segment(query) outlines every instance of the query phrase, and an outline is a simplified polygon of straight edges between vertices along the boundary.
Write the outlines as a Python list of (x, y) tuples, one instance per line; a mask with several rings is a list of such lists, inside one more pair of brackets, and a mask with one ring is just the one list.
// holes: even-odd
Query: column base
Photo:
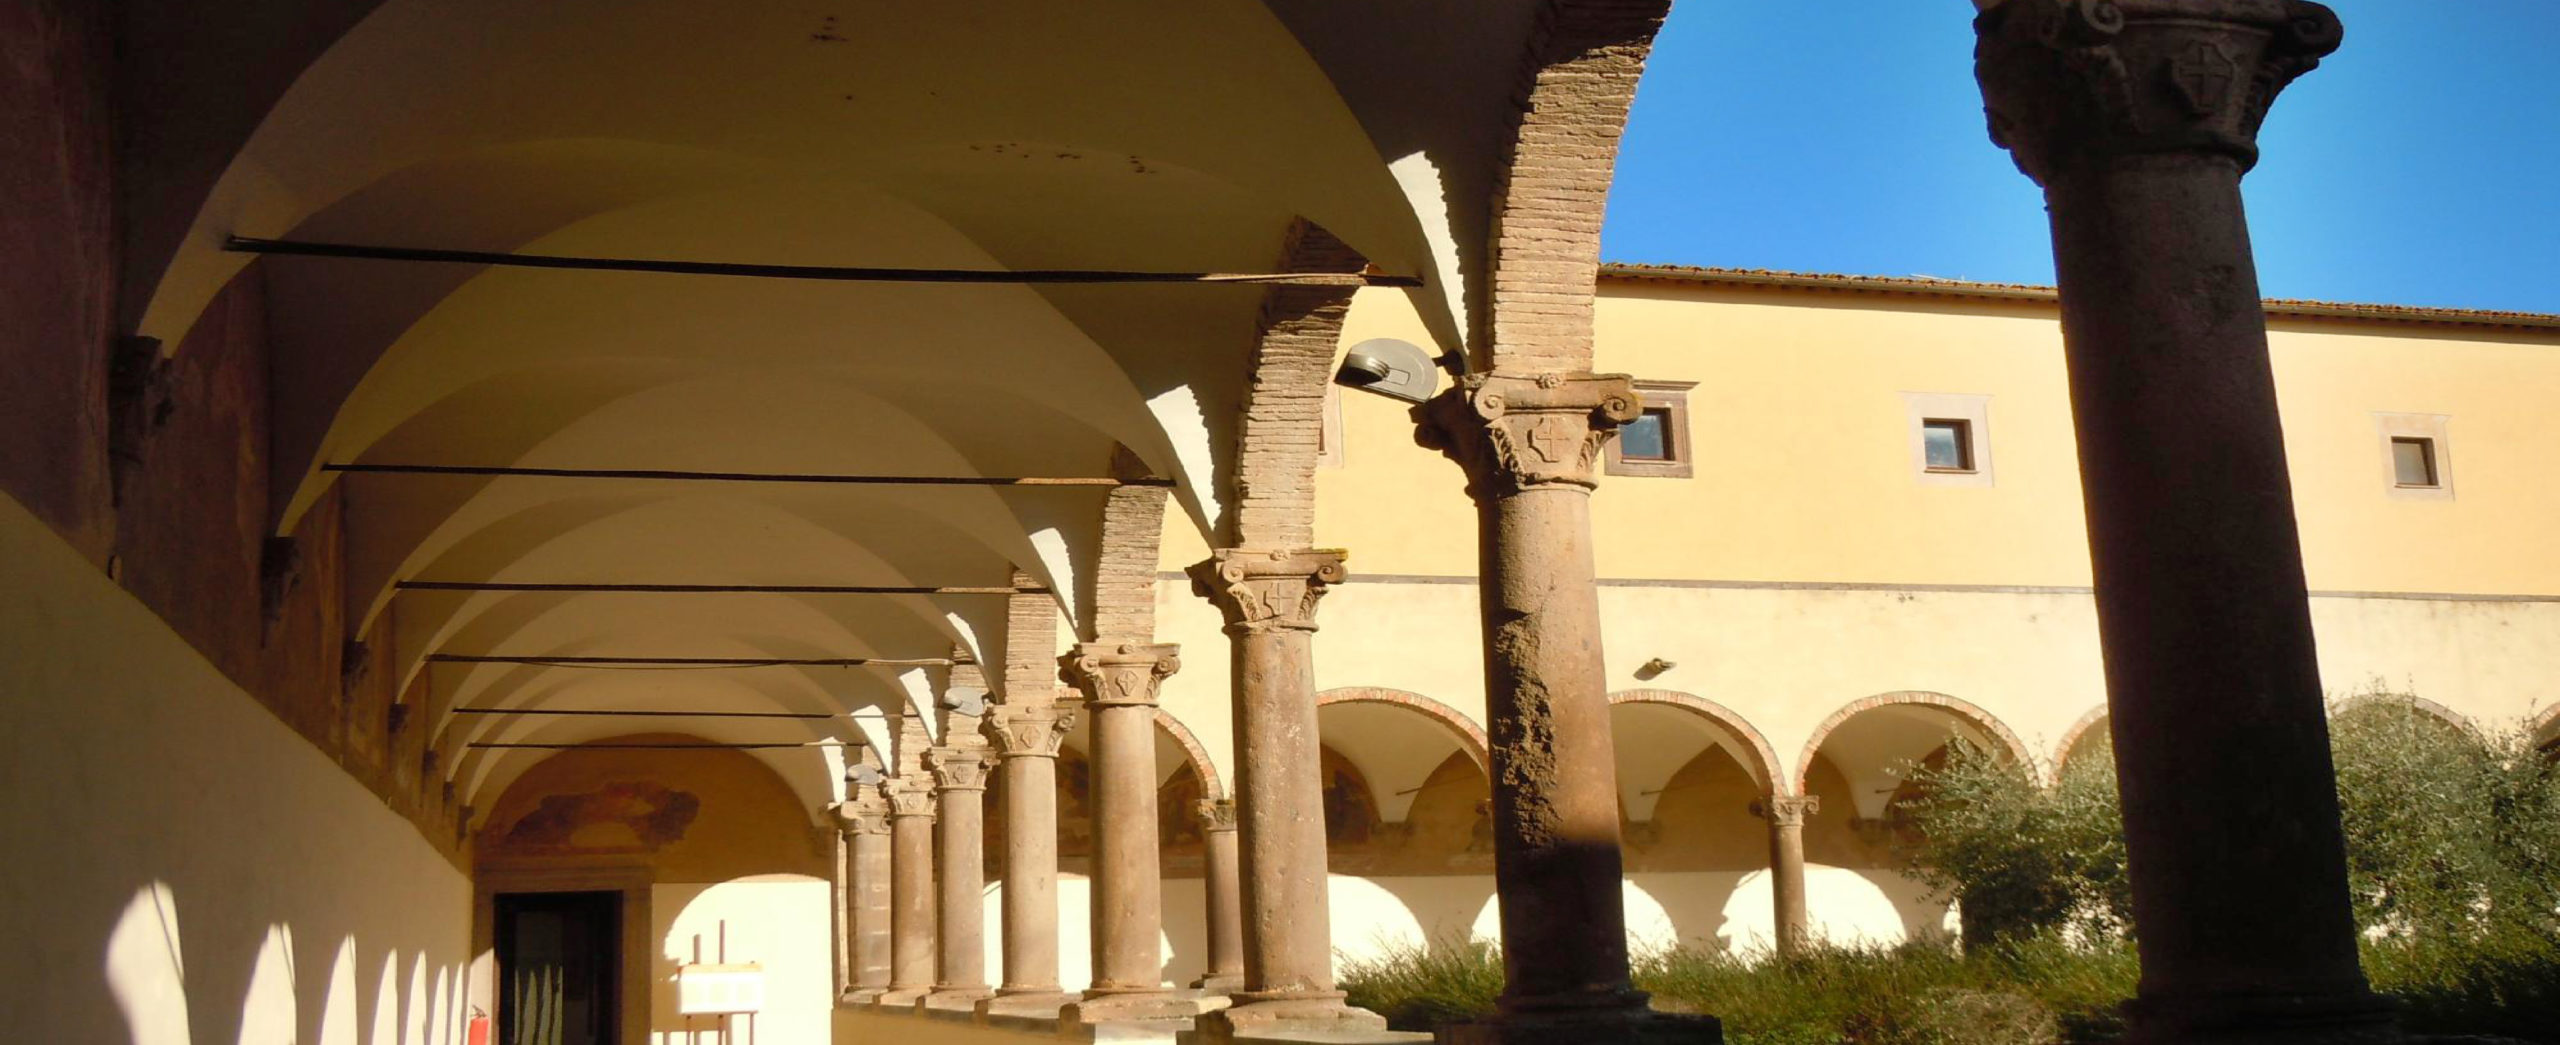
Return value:
[(1389, 1032), (1384, 1016), (1346, 1004), (1342, 992), (1321, 992), (1266, 995), (1248, 992), (1235, 995), (1230, 1008), (1201, 1017), (1193, 1041), (1201, 1045), (1220, 1045), (1237, 1042), (1419, 1042), (1429, 1040), (1429, 1034)]
[(2379, 994), (2332, 995), (2246, 994), (2136, 998), (2123, 1006), (2129, 1027), (2121, 1041), (2126, 1045), (2365, 1045), (2395, 1045), (2416, 1040), (2399, 1028), (2397, 1003)]
[(1556, 1045), (1567, 1041), (1579, 1045), (1721, 1045), (1721, 1022), (1711, 1016), (1619, 1009), (1615, 1010), (1543, 1012), (1501, 1015), (1482, 1020), (1444, 1025), (1435, 1031), (1434, 1040), (1442, 1045)]
[(1154, 1021), (1178, 1021), (1186, 1023), (1203, 1015), (1227, 1007), (1228, 999), (1223, 996), (1205, 995), (1198, 992), (1160, 989), (1129, 991), (1090, 991), (1058, 1012), (1063, 1029), (1076, 1025)]
[(1242, 989), (1244, 980), (1240, 973), (1205, 975), (1192, 983), (1191, 987), (1205, 993), (1220, 994), (1234, 994)]
[(917, 1001), (918, 1008), (965, 1013), (974, 1013), (978, 1002), (992, 997), (994, 993), (992, 988), (981, 986), (937, 988)]
[(932, 992), (931, 986), (916, 986), (912, 987), (892, 987), (873, 996), (872, 1003), (875, 1007), (887, 1009), (912, 1009), (919, 1001)]
[(999, 988), (994, 995), (977, 1001), (973, 1010), (982, 1020), (995, 1017), (1027, 1019), (1058, 1020), (1062, 1009), (1081, 1000), (1081, 995), (1055, 988), (1039, 989)]
[(871, 1005), (888, 989), (884, 987), (860, 987), (844, 990), (839, 997), (839, 1003), (847, 1005)]

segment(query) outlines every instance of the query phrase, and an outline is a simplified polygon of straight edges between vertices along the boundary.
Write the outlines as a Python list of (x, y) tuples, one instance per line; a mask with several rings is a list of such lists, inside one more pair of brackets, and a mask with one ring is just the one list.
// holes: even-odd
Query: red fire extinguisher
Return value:
[(473, 1006), (471, 1015), (467, 1023), (466, 1036), (467, 1045), (489, 1045), (491, 1038), (491, 1024), (489, 1016), (477, 1006)]

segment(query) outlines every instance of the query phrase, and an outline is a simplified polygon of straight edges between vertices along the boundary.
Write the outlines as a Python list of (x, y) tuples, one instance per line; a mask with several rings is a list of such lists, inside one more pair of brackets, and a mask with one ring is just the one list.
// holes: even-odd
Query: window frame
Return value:
[[(1977, 472), (1973, 423), (1969, 418), (1924, 417), (1921, 421), (1923, 445), (1923, 469), (1931, 474), (1973, 474)], [(1929, 463), (1927, 459), (1927, 438), (1929, 429), (1943, 426), (1955, 435), (1954, 447), (1958, 464), (1951, 467), (1943, 467)]]
[[(2450, 415), (2400, 412), (2376, 412), (2377, 444), (2385, 492), (2393, 499), (2445, 501), (2454, 499), (2455, 481), (2449, 435)], [(2434, 483), (2430, 485), (2405, 485), (2400, 482), (2395, 445), (2402, 440), (2421, 441), (2426, 445)]]
[[(1909, 462), (1908, 466), (1920, 486), (1987, 487), (1995, 485), (1992, 437), (1989, 422), (1990, 394), (1927, 393), (1907, 391), (1900, 393), (1905, 409)], [(1926, 439), (1928, 427), (1934, 422), (1961, 423), (1968, 470), (1935, 469), (1929, 466)]]
[(1668, 456), (1662, 459), (1628, 458), (1622, 452), (1621, 441), (1613, 435), (1604, 447), (1604, 472), (1610, 476), (1689, 478), (1695, 476), (1690, 435), (1688, 393), (1698, 385), (1693, 381), (1637, 380), (1633, 384), (1640, 397), (1640, 411), (1661, 412), (1664, 418), (1664, 447)]

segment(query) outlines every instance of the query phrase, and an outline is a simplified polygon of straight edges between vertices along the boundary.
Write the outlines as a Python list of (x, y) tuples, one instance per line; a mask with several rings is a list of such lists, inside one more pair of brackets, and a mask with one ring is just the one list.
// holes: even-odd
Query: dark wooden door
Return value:
[(499, 1045), (616, 1045), (617, 1035), (621, 895), (617, 892), (500, 894), (496, 899), (496, 947), (502, 1004), (499, 1016)]

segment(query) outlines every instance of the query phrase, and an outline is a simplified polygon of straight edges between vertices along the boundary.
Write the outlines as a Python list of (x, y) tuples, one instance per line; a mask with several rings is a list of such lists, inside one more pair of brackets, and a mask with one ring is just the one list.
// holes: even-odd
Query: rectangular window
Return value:
[(1968, 473), (1975, 472), (1971, 423), (1965, 419), (1928, 418), (1923, 420), (1923, 433), (1925, 468), (1932, 472)]
[(1692, 477), (1686, 394), (1696, 383), (1642, 380), (1633, 383), (1643, 402), (1638, 416), (1619, 427), (1615, 438), (1606, 443), (1605, 464), (1608, 475), (1683, 478)]
[(1621, 427), (1618, 438), (1621, 458), (1625, 460), (1657, 462), (1671, 460), (1668, 438), (1670, 421), (1668, 408), (1652, 407), (1644, 410), (1636, 419)]
[(2457, 480), (2450, 436), (2450, 416), (2445, 414), (2377, 413), (2376, 417), (2381, 453), (2379, 463), (2386, 481), (2385, 495), (2398, 500), (2452, 501)]
[(2404, 488), (2435, 488), (2439, 486), (2433, 439), (2419, 437), (2394, 437), (2390, 440), (2396, 486)]
[(1994, 485), (1993, 437), (1989, 424), (1990, 396), (1983, 394), (1901, 392), (1905, 412), (1910, 465), (1920, 486), (1989, 487)]

